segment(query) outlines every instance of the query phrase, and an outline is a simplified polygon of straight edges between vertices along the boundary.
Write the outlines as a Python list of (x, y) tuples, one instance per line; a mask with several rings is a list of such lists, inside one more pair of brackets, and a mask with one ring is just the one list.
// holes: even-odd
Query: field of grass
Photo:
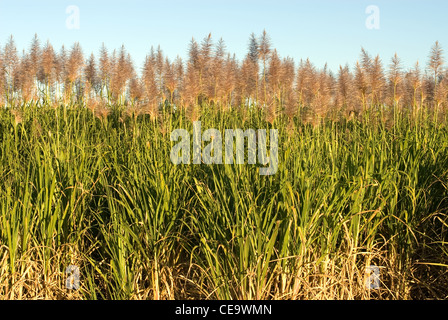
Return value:
[[(385, 71), (379, 56), (371, 57), (363, 48), (354, 68), (340, 67), (337, 74), (315, 67), (308, 58), (296, 65), (291, 57), (280, 58), (265, 30), (260, 37), (250, 35), (248, 53), (242, 62), (226, 51), (223, 40), (214, 44), (210, 33), (200, 44), (191, 39), (187, 61), (167, 59), (160, 48), (150, 51), (139, 73), (123, 46), (109, 54), (104, 44), (97, 59), (92, 53), (86, 60), (79, 43), (56, 53), (49, 41), (42, 47), (36, 34), (28, 51), (19, 56), (13, 37), (0, 49), (0, 299), (423, 299), (448, 299), (448, 74), (439, 42), (432, 47), (425, 73), (418, 63), (406, 71), (396, 54)], [(249, 164), (248, 149), (244, 164), (204, 164), (173, 164), (170, 154), (175, 143), (170, 137), (175, 129), (186, 129), (192, 135), (195, 121), (201, 121), (202, 130), (217, 129), (224, 137), (225, 129), (264, 130), (278, 130), (278, 169), (273, 175), (260, 175), (261, 164)], [(369, 266), (379, 267), (380, 288), (366, 287)], [(73, 275), (67, 275), (67, 268), (79, 271), (79, 289), (69, 289)]]
[[(191, 111), (165, 105), (157, 118), (124, 104), (90, 105), (82, 103), (52, 104), (31, 102), (0, 109), (0, 295), (2, 299), (370, 299), (416, 299), (448, 297), (448, 121), (445, 113), (422, 107), (415, 112), (383, 106), (368, 109), (359, 117), (333, 116), (305, 122), (306, 109), (299, 109), (295, 117), (280, 115), (273, 121), (266, 121), (266, 109), (255, 107), (221, 109), (212, 104), (203, 104), (194, 112), (204, 128), (230, 129), (235, 128), (279, 129), (279, 169), (274, 176), (259, 176), (259, 165), (173, 165), (170, 160), (170, 134), (174, 129), (185, 128), (192, 132)], [(365, 287), (365, 268), (370, 265), (380, 266), (381, 289), (370, 290)], [(66, 290), (66, 269), (70, 264), (80, 268), (80, 290)]]

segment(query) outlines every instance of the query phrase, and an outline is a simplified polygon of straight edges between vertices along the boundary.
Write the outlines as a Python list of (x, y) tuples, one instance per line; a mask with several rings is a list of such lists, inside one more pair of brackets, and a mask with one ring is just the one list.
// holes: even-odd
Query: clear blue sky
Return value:
[[(405, 67), (411, 67), (418, 59), (425, 67), (431, 46), (438, 40), (448, 55), (448, 1), (444, 0), (302, 0), (278, 0), (274, 1), (258, 0), (169, 0), (159, 1), (127, 0), (123, 1), (85, 0), (0, 0), (0, 46), (4, 45), (8, 38), (12, 34), (20, 51), (28, 47), (36, 32), (43, 44), (48, 38), (58, 51), (63, 43), (70, 48), (75, 41), (79, 41), (86, 56), (93, 52), (98, 56), (102, 41), (111, 50), (124, 44), (139, 70), (151, 46), (159, 46), (173, 60), (178, 54), (185, 59), (189, 42), (193, 36), (199, 42), (211, 32), (215, 43), (221, 36), (226, 43), (228, 50), (242, 60), (246, 54), (249, 35), (253, 32), (259, 35), (265, 28), (281, 57), (290, 56), (298, 63), (300, 59), (308, 58), (320, 68), (327, 62), (331, 70), (336, 71), (339, 65), (348, 63), (352, 67), (363, 47), (372, 55), (380, 54), (384, 65), (388, 65), (393, 54), (397, 52)], [(375, 4), (379, 9), (379, 29), (367, 29), (366, 24), (366, 7)], [(66, 8), (72, 4), (79, 8), (79, 29), (69, 29), (66, 25), (67, 17)]]

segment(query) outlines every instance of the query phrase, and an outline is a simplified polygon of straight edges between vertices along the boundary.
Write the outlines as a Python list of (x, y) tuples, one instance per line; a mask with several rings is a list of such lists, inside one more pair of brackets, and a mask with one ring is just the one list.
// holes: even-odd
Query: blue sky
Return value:
[[(448, 48), (448, 21), (446, 17), (448, 1), (444, 0), (313, 0), (302, 1), (230, 0), (191, 0), (187, 1), (175, 0), (158, 1), (128, 0), (123, 1), (85, 0), (0, 0), (0, 46), (4, 44), (12, 33), (20, 51), (28, 47), (36, 32), (42, 43), (49, 40), (58, 51), (62, 44), (70, 48), (75, 41), (79, 41), (86, 56), (93, 52), (97, 55), (103, 41), (110, 51), (124, 44), (139, 70), (151, 47), (160, 45), (165, 54), (172, 59), (179, 55), (186, 58), (188, 45), (193, 36), (199, 42), (211, 32), (215, 42), (222, 37), (231, 53), (235, 53), (241, 61), (247, 52), (248, 39), (252, 31), (259, 36), (265, 28), (281, 57), (290, 56), (298, 63), (300, 59), (309, 58), (317, 66), (322, 68), (326, 61), (330, 69), (336, 72), (339, 65), (349, 64), (352, 68), (359, 55), (362, 46), (372, 55), (379, 54), (386, 68), (396, 51), (405, 67), (412, 67), (417, 60), (425, 67), (431, 46), (438, 40), (443, 48)], [(379, 29), (367, 29), (366, 24), (366, 7), (375, 4), (379, 10)], [(79, 7), (79, 29), (69, 29), (66, 25), (67, 15), (66, 8), (71, 5)]]

